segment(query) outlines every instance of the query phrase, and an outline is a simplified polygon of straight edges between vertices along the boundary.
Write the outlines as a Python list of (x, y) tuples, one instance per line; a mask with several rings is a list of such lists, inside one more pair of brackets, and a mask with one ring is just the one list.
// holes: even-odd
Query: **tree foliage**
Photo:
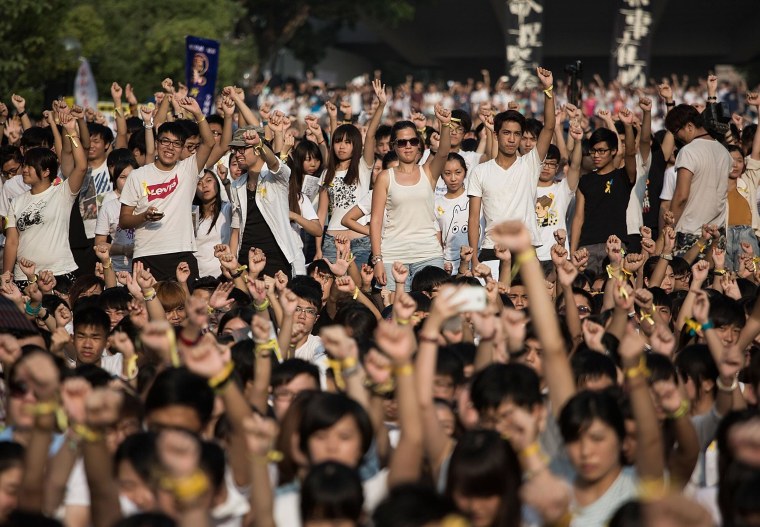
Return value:
[[(146, 4), (143, 0), (15, 0), (6, 3), (0, 22), (0, 40), (4, 44), (0, 56), (0, 100), (7, 100), (13, 91), (25, 96), (31, 108), (39, 108), (44, 96), (50, 97), (71, 93), (79, 54), (90, 60), (100, 97), (108, 98), (110, 82), (131, 83), (139, 99), (146, 100), (158, 89), (162, 78), (184, 80), (184, 41), (187, 34), (221, 41), (219, 84), (235, 83), (246, 69), (259, 66), (266, 68), (280, 49), (289, 48), (310, 67), (321, 59), (341, 27), (354, 24), (362, 17), (388, 24), (410, 19), (414, 13), (413, 1), (408, 0), (187, 0), (177, 3)], [(64, 43), (79, 43), (79, 48), (66, 50)]]

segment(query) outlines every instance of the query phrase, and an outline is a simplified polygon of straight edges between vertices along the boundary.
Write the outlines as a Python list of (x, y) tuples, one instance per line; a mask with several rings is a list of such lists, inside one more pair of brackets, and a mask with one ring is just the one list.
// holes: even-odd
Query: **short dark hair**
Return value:
[(104, 125), (97, 123), (93, 122), (89, 122), (87, 125), (90, 137), (99, 136), (107, 146), (111, 144), (114, 140), (113, 132), (110, 128)]
[(129, 137), (127, 149), (128, 148), (130, 152), (134, 152), (136, 149), (140, 154), (145, 155), (147, 152), (146, 144), (145, 135), (141, 133), (134, 133)]
[(332, 461), (328, 461), (311, 467), (301, 486), (301, 496), (300, 509), (302, 522), (305, 524), (310, 521), (329, 520), (350, 520), (356, 522), (362, 517), (364, 494), (361, 480), (356, 468)]
[(24, 160), (19, 147), (11, 145), (2, 145), (0, 148), (0, 169), (6, 163), (10, 161), (15, 161), (20, 164)]
[(24, 465), (25, 447), (16, 442), (10, 441), (0, 442), (0, 474), (4, 473), (8, 469)]
[(99, 296), (99, 306), (104, 310), (110, 309), (127, 310), (130, 302), (132, 298), (128, 291), (121, 287), (112, 287), (104, 290)]
[(537, 139), (544, 127), (542, 122), (534, 118), (527, 118), (525, 122), (524, 133), (529, 133)]
[(206, 379), (184, 368), (171, 368), (163, 371), (157, 375), (147, 394), (145, 402), (146, 415), (156, 410), (175, 405), (190, 407), (196, 412), (203, 427), (208, 423), (212, 415), (215, 396)]
[[(625, 124), (620, 121), (615, 121), (615, 131), (619, 134), (624, 136), (625, 132)], [(633, 126), (632, 129), (634, 139), (637, 137), (638, 131), (637, 127)]]
[[(288, 287), (296, 296), (310, 303), (319, 311), (322, 307), (322, 292), (321, 285), (318, 289), (312, 284), (305, 281), (294, 282), (292, 280)], [(320, 285), (313, 278), (311, 279), (318, 285)]]
[(186, 119), (176, 120), (175, 122), (182, 126), (185, 131), (186, 135), (186, 139), (191, 137), (198, 136), (200, 133), (199, 125), (193, 121)]
[(535, 371), (530, 367), (520, 364), (492, 364), (474, 375), (471, 387), (471, 401), (479, 413), (489, 409), (495, 409), (504, 402), (510, 401), (518, 406), (530, 409), (542, 402), (539, 379)]
[(87, 306), (74, 312), (73, 323), (73, 327), (75, 331), (80, 327), (88, 326), (103, 329), (105, 335), (108, 335), (110, 331), (110, 318), (101, 307), (91, 307)]
[(293, 380), (296, 376), (304, 374), (310, 376), (315, 382), (318, 387), (320, 383), (319, 369), (312, 363), (299, 359), (288, 359), (279, 364), (274, 366), (270, 379), (270, 386), (273, 388), (287, 384)]
[(555, 144), (550, 144), (548, 148), (545, 160), (556, 160), (558, 163), (561, 159), (561, 154), (559, 149)]
[(355, 421), (362, 437), (362, 454), (367, 454), (373, 438), (373, 428), (368, 414), (359, 403), (343, 395), (325, 392), (315, 392), (304, 404), (302, 417), (299, 427), (299, 449), (310, 458), (308, 443), (311, 436), (317, 432), (331, 427), (344, 417), (351, 416)]
[(459, 386), (463, 384), (464, 380), (464, 361), (457, 349), (447, 346), (439, 349), (437, 356), (435, 372), (436, 375), (446, 376), (450, 376), (455, 386)]
[(412, 280), (411, 291), (415, 291), (424, 292), (430, 294), (434, 288), (439, 286), (449, 279), (451, 275), (441, 268), (434, 266), (425, 266), (416, 273), (415, 274)]
[(617, 378), (616, 367), (614, 361), (608, 356), (586, 348), (578, 350), (571, 358), (571, 365), (575, 380), (577, 386), (583, 382), (590, 379), (596, 379), (607, 376), (616, 384)]
[(207, 121), (209, 125), (213, 124), (217, 124), (221, 126), (225, 125), (224, 124), (224, 119), (225, 118), (220, 115), (216, 114), (212, 114), (207, 116)]
[(34, 168), (38, 177), (42, 178), (42, 174), (45, 170), (49, 170), (49, 175), (48, 179), (52, 182), (57, 176), (59, 166), (58, 159), (55, 153), (48, 148), (44, 147), (34, 147), (25, 151), (23, 164)]
[(691, 122), (696, 128), (702, 128), (704, 125), (704, 120), (702, 116), (695, 107), (687, 104), (679, 104), (668, 112), (665, 119), (665, 126), (668, 131), (675, 135), (676, 132)]
[(516, 122), (520, 127), (520, 132), (523, 133), (526, 127), (526, 119), (521, 113), (514, 110), (508, 110), (498, 113), (494, 118), (494, 127), (495, 133), (499, 133), (504, 123), (509, 122)]
[(181, 124), (175, 121), (171, 122), (167, 121), (162, 124), (158, 129), (156, 136), (156, 141), (160, 140), (163, 136), (167, 134), (171, 134), (175, 136), (178, 140), (184, 143), (188, 137), (185, 127)]
[(38, 147), (49, 148), (53, 145), (53, 134), (51, 129), (37, 126), (33, 126), (23, 131), (19, 144), (22, 150), (27, 151), (32, 148)]
[(379, 141), (384, 138), (391, 136), (391, 126), (387, 125), (379, 125), (374, 135), (375, 141)]
[(440, 521), (452, 514), (456, 513), (456, 509), (451, 499), (441, 495), (431, 486), (415, 483), (409, 483), (391, 487), (387, 496), (375, 509), (372, 516), (373, 524), (377, 527), (420, 527), (436, 521)]
[(123, 148), (118, 148), (109, 153), (106, 164), (110, 172), (111, 181), (115, 189), (116, 185), (116, 181), (122, 173), (127, 167), (131, 167), (134, 169), (140, 168), (131, 150)]
[(615, 132), (606, 128), (598, 128), (593, 132), (589, 138), (589, 144), (592, 148), (596, 145), (603, 142), (607, 144), (608, 148), (614, 151), (618, 151), (618, 137)]
[(566, 444), (578, 440), (583, 432), (589, 427), (594, 420), (598, 419), (613, 429), (621, 442), (625, 436), (624, 418), (617, 399), (613, 394), (611, 390), (597, 391), (584, 390), (575, 394), (565, 405), (560, 412), (558, 422), (561, 433)]
[(464, 133), (468, 133), (472, 127), (472, 120), (468, 112), (461, 109), (456, 109), (451, 111), (451, 119), (458, 119), (461, 125), (464, 130)]

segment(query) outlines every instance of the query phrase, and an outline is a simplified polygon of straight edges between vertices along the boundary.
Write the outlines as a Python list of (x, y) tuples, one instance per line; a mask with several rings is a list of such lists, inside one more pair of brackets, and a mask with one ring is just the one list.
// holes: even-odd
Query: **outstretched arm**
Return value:
[(554, 134), (555, 124), (555, 110), (552, 91), (553, 89), (553, 75), (551, 71), (540, 67), (537, 70), (538, 77), (544, 90), (544, 126), (537, 140), (536, 148), (539, 159), (543, 160), (546, 156)]
[(385, 106), (387, 102), (387, 95), (385, 89), (385, 85), (381, 83), (380, 79), (374, 79), (371, 83), (378, 101), (378, 104), (369, 122), (364, 143), (363, 156), (365, 164), (371, 167), (374, 163), (375, 134), (380, 124)]

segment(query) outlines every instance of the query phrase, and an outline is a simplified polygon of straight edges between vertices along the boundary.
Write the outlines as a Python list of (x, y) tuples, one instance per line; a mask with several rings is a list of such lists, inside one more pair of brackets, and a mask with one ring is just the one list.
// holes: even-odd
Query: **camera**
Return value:
[(727, 104), (723, 102), (711, 102), (706, 105), (702, 115), (705, 129), (717, 138), (723, 138), (729, 132), (731, 117)]
[(581, 100), (583, 81), (582, 79), (583, 75), (583, 68), (581, 60), (576, 60), (574, 64), (569, 64), (565, 66), (564, 70), (568, 75), (568, 101), (577, 106), (580, 106)]

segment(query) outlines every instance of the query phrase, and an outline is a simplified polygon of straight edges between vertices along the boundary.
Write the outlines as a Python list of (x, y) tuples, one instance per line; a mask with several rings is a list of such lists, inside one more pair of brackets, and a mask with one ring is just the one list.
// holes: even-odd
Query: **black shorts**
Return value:
[(186, 262), (190, 269), (190, 277), (187, 283), (191, 283), (199, 277), (199, 271), (197, 261), (192, 252), (179, 252), (157, 255), (153, 255), (145, 256), (133, 259), (133, 263), (140, 262), (149, 270), (157, 281), (172, 280), (176, 280), (176, 269), (180, 262)]

